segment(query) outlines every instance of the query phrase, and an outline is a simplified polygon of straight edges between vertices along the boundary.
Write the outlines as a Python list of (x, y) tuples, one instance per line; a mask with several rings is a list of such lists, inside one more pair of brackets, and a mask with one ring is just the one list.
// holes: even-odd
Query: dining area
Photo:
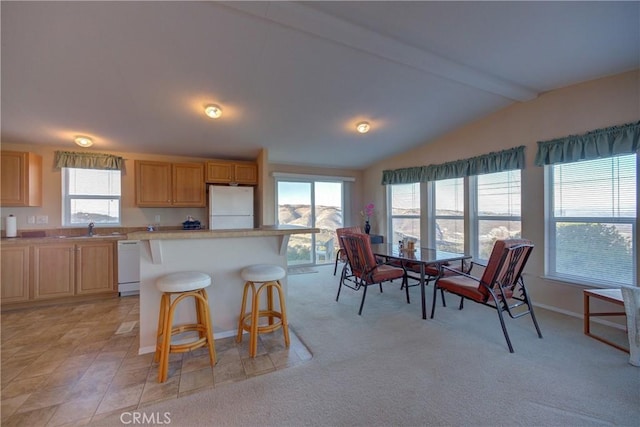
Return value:
[(442, 306), (446, 307), (445, 292), (460, 298), (458, 310), (463, 310), (465, 299), (496, 310), (509, 353), (515, 353), (506, 327), (505, 314), (514, 319), (529, 315), (539, 339), (543, 337), (521, 274), (535, 245), (525, 239), (496, 239), (486, 265), (474, 260), (470, 254), (453, 252), (418, 246), (414, 239), (406, 239), (397, 243), (372, 243), (370, 236), (356, 227), (336, 229), (340, 248), (336, 256), (334, 275), (337, 271), (338, 261), (343, 261), (336, 298), (338, 303), (343, 287), (362, 293), (358, 314), (362, 315), (368, 287), (375, 286), (384, 294), (383, 285), (400, 283), (400, 290), (405, 292), (407, 304), (411, 304), (410, 287), (420, 288), (420, 313), (423, 320), (427, 320), (427, 286), (433, 283), (432, 290), (430, 319), (434, 319), (439, 291)]

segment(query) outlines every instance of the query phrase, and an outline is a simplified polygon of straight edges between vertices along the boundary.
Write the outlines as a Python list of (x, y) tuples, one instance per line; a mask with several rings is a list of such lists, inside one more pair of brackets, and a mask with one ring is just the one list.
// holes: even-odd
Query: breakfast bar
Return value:
[[(241, 306), (243, 283), (239, 272), (245, 267), (255, 264), (271, 264), (287, 268), (286, 252), (290, 234), (301, 234), (318, 233), (320, 229), (289, 226), (267, 226), (254, 229), (220, 230), (187, 230), (136, 232), (129, 233), (128, 240), (141, 240), (140, 259), (140, 332), (139, 354), (155, 351), (158, 314), (161, 293), (156, 289), (155, 282), (158, 277), (166, 274), (185, 271), (198, 271), (211, 275), (212, 283), (206, 290), (209, 298), (209, 305), (214, 333), (216, 339), (235, 335)], [(177, 308), (175, 318), (178, 323), (192, 322), (195, 318), (193, 307), (185, 305)], [(287, 283), (286, 277), (281, 281), (286, 295)]]

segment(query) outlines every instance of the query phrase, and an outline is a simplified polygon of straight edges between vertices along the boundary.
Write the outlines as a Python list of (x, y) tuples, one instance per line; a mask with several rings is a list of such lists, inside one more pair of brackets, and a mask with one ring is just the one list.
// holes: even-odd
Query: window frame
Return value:
[[(635, 218), (606, 217), (600, 216), (593, 217), (585, 216), (555, 217), (554, 178), (554, 167), (573, 162), (544, 165), (545, 229), (545, 278), (556, 281), (569, 283), (581, 286), (595, 286), (603, 288), (618, 288), (622, 285), (633, 286), (638, 280), (638, 247), (637, 232), (638, 214), (637, 210)], [(589, 280), (589, 276), (576, 276), (558, 273), (556, 269), (556, 247), (557, 249), (556, 238), (557, 223), (617, 224), (626, 224), (631, 226), (632, 250), (632, 278), (630, 284), (622, 284), (618, 282), (599, 279)], [(636, 198), (638, 193), (637, 179), (640, 168), (640, 156), (632, 153), (635, 157), (636, 167)], [(603, 157), (601, 160), (610, 159), (617, 156)], [(586, 161), (599, 160), (597, 159), (590, 159)], [(638, 202), (636, 199), (636, 207)]]
[(428, 223), (429, 235), (429, 247), (437, 249), (437, 238), (436, 224), (439, 219), (450, 220), (462, 220), (464, 237), (463, 238), (463, 251), (470, 254), (468, 237), (470, 231), (469, 227), (471, 222), (468, 214), (470, 208), (469, 189), (469, 181), (468, 177), (459, 177), (457, 178), (448, 178), (439, 181), (444, 181), (461, 180), (463, 193), (463, 211), (462, 216), (448, 215), (436, 215), (437, 203), (437, 194), (436, 185), (438, 181), (433, 181), (429, 182), (429, 194), (428, 198), (430, 202), (428, 211), (429, 219)]
[[(112, 195), (73, 195), (69, 194), (69, 186), (70, 182), (69, 175), (71, 169), (84, 169), (82, 168), (77, 168), (63, 167), (61, 169), (62, 181), (62, 226), (69, 228), (76, 228), (80, 226), (80, 224), (74, 223), (71, 222), (71, 205), (74, 200), (118, 200), (118, 222), (95, 223), (95, 227), (117, 227), (122, 225), (122, 182), (120, 188), (120, 194), (116, 196)], [(106, 171), (110, 173), (118, 172), (120, 180), (122, 179), (122, 171), (118, 170), (106, 170)], [(104, 172), (105, 170), (101, 169), (96, 169), (96, 171)]]
[[(420, 242), (425, 242), (422, 230), (422, 215), (424, 203), (423, 190), (421, 183), (417, 182), (418, 183), (400, 184), (388, 184), (386, 194), (387, 204), (387, 216), (388, 220), (387, 227), (387, 235), (391, 237), (389, 243), (396, 243), (394, 238), (393, 222), (394, 219), (417, 219), (419, 224), (420, 234)], [(417, 215), (393, 215), (393, 187), (410, 185), (414, 186), (414, 190), (420, 199), (418, 206), (419, 211)]]
[(468, 180), (470, 199), (469, 218), (471, 222), (469, 236), (471, 237), (470, 242), (471, 253), (473, 258), (485, 263), (489, 260), (480, 256), (480, 221), (498, 221), (519, 222), (522, 231), (522, 169), (514, 169), (505, 171), (497, 172), (490, 174), (481, 174), (484, 175), (492, 175), (517, 171), (520, 175), (520, 215), (480, 215), (478, 208), (479, 204), (478, 183), (478, 179), (479, 175), (470, 176)]

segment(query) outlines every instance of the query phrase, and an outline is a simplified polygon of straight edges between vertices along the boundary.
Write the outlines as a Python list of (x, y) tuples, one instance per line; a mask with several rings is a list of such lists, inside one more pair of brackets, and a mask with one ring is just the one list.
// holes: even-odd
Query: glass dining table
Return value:
[(461, 253), (454, 253), (428, 248), (417, 248), (413, 251), (404, 250), (400, 250), (397, 244), (389, 244), (372, 244), (371, 246), (373, 251), (376, 256), (389, 260), (395, 261), (406, 267), (410, 264), (419, 266), (420, 272), (420, 283), (422, 310), (422, 318), (426, 320), (426, 292), (425, 288), (426, 284), (426, 280), (425, 268), (430, 265), (437, 267), (440, 272), (442, 264), (450, 264), (459, 261), (462, 263), (467, 259), (473, 258), (471, 256)]

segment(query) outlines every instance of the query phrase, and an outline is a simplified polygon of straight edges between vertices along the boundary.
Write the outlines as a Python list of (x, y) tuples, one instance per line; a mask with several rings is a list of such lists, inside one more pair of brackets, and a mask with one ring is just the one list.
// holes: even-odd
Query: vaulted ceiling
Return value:
[[(217, 158), (255, 158), (262, 146), (268, 150), (270, 162), (359, 169), (419, 145), (516, 102), (526, 102), (547, 91), (640, 67), (640, 2), (335, 2), (1, 2), (1, 141), (70, 146), (75, 135), (90, 135), (96, 143), (90, 150), (164, 154)], [(223, 117), (213, 120), (204, 115), (204, 107), (211, 102), (223, 108)], [(358, 121), (370, 122), (371, 131), (359, 135), (354, 128)]]

